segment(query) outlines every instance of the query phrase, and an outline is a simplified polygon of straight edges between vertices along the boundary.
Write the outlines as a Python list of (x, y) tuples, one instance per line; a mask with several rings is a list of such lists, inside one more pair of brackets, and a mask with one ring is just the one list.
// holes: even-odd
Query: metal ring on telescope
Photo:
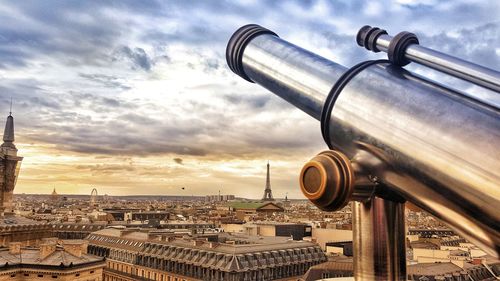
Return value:
[(349, 158), (339, 151), (329, 150), (320, 153), (305, 164), (301, 171), (299, 181), (301, 190), (306, 198), (323, 211), (333, 211), (341, 209), (351, 200), (355, 184), (355, 174), (350, 162)]
[(278, 35), (271, 31), (265, 28), (255, 24), (248, 24), (238, 29), (231, 37), (226, 48), (226, 60), (229, 67), (232, 71), (249, 82), (254, 83), (245, 73), (243, 69), (242, 59), (244, 50), (247, 44), (255, 37), (259, 35), (266, 34), (270, 34), (279, 37)]
[(404, 66), (410, 63), (411, 61), (405, 58), (406, 49), (409, 45), (416, 44), (418, 45), (419, 43), (417, 36), (415, 34), (408, 32), (404, 31), (399, 33), (390, 41), (389, 46), (387, 52), (389, 61), (394, 64), (400, 66)]
[(362, 47), (364, 47), (368, 50), (370, 50), (376, 53), (381, 51), (376, 47), (376, 42), (378, 37), (383, 34), (387, 34), (386, 30), (381, 29), (376, 27), (372, 27), (368, 25), (364, 25), (358, 32), (356, 38), (357, 44)]
[(381, 60), (374, 60), (362, 62), (352, 67), (343, 74), (336, 82), (330, 91), (325, 101), (321, 114), (321, 132), (324, 140), (330, 149), (334, 149), (333, 145), (331, 144), (330, 137), (329, 127), (331, 115), (332, 110), (335, 102), (338, 96), (350, 80), (354, 77), (360, 72), (366, 68), (372, 65), (382, 63), (391, 63), (387, 60), (383, 59)]
[(372, 27), (368, 25), (366, 25), (361, 28), (358, 32), (356, 38), (358, 45), (364, 47), (368, 50), (370, 50), (374, 52), (380, 52), (380, 51), (376, 46), (376, 41), (379, 36), (383, 34), (387, 34), (388, 33), (384, 30), (376, 27)]

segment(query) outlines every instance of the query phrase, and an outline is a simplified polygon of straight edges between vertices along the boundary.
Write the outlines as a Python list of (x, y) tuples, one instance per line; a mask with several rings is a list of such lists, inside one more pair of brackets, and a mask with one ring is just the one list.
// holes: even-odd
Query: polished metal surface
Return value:
[(300, 188), (305, 197), (323, 211), (334, 211), (339, 210), (346, 206), (351, 200), (355, 184), (355, 172), (349, 159), (341, 152), (332, 150), (328, 150), (320, 153), (307, 162), (302, 169), (299, 178)]
[(266, 88), (318, 120), (319, 120), (324, 101), (326, 95), (330, 90), (335, 82), (347, 69), (342, 66), (287, 42), (275, 36), (266, 34), (254, 38), (245, 48), (242, 60), (244, 71), (251, 80)]
[(328, 150), (320, 153), (307, 162), (302, 169), (299, 178), (300, 187), (303, 195), (319, 208), (324, 211), (336, 211), (341, 209), (346, 206), (348, 202), (355, 200), (364, 202), (370, 200), (374, 194), (377, 183), (372, 179), (366, 167), (374, 167), (380, 163), (377, 159), (370, 155), (361, 153), (357, 155), (351, 160), (341, 152), (333, 150)]
[(373, 199), (367, 202), (353, 202), (353, 243), (354, 275), (356, 280), (406, 280), (406, 250), (405, 243), (406, 241), (404, 217), (404, 203), (399, 203), (383, 199), (375, 196)]
[[(462, 79), (494, 91), (500, 94), (500, 72), (442, 53), (416, 44), (414, 44), (409, 46), (406, 50), (405, 58), (409, 60)], [(380, 35), (376, 42), (377, 48), (381, 51), (388, 52), (389, 44), (393, 37), (389, 35)]]
[(500, 113), (498, 109), (483, 105), (458, 93), (416, 76), (398, 67), (386, 64), (372, 66), (360, 73), (349, 82), (337, 99), (333, 109), (330, 124), (331, 139), (336, 147), (349, 157), (353, 157), (362, 151), (370, 153), (385, 163), (386, 167), (373, 169), (372, 173), (382, 183), (419, 207), (429, 212), (449, 225), (460, 234), (482, 248), (491, 255), (500, 257), (500, 191)]
[[(405, 279), (404, 226), (401, 197), (409, 201), (438, 218), (491, 255), (500, 257), (500, 195), (500, 113), (498, 107), (491, 106), (408, 72), (401, 68), (385, 64), (371, 66), (357, 74), (340, 93), (334, 105), (330, 121), (330, 138), (334, 147), (349, 157), (355, 170), (361, 166), (369, 178), (379, 183), (375, 191), (380, 198), (354, 203), (354, 240), (356, 260), (355, 269), (357, 279), (374, 280)], [(261, 35), (252, 39), (245, 49), (242, 59), (244, 72), (254, 81), (319, 120), (324, 101), (336, 81), (346, 70), (343, 66), (336, 64), (271, 35)]]

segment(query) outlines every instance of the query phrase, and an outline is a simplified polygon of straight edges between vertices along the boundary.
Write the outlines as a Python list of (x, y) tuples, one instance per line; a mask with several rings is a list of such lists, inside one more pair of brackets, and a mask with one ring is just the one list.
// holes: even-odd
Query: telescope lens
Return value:
[(309, 193), (317, 193), (321, 186), (321, 175), (319, 171), (316, 167), (312, 166), (308, 167), (304, 173), (303, 181), (305, 190)]
[(345, 206), (350, 199), (352, 193), (353, 177), (350, 164), (349, 159), (339, 152), (333, 151), (325, 151), (316, 156), (304, 165), (300, 175), (300, 186), (304, 196), (319, 208), (326, 211), (330, 211), (337, 210)]

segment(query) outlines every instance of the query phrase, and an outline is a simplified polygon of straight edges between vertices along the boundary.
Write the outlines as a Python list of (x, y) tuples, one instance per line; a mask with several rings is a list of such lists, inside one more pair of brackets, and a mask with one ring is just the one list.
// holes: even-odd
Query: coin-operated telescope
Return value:
[(305, 196), (319, 208), (326, 211), (336, 211), (353, 200), (354, 273), (357, 280), (406, 280), (404, 204), (407, 201), (430, 213), (491, 255), (500, 258), (500, 116), (499, 103), (476, 95), (463, 93), (407, 71), (401, 66), (415, 62), (468, 81), (492, 91), (492, 97), (498, 101), (500, 90), (500, 73), (496, 71), (420, 46), (415, 34), (403, 32), (393, 37), (383, 30), (366, 26), (360, 29), (356, 39), (359, 45), (375, 52), (387, 52), (389, 59), (362, 62), (349, 69), (281, 39), (274, 32), (257, 25), (246, 25), (235, 31), (227, 46), (226, 59), (231, 70), (248, 81), (259, 84), (321, 122), (322, 135), (330, 150), (322, 152), (306, 163), (300, 174), (300, 187)]

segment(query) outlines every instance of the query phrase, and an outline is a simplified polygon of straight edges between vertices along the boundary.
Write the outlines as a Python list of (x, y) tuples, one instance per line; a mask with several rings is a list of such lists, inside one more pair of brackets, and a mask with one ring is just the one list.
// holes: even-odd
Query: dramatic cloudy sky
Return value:
[(226, 66), (224, 55), (226, 43), (232, 33), (243, 24), (258, 23), (273, 30), (283, 38), (348, 66), (376, 56), (356, 46), (354, 37), (358, 29), (365, 24), (383, 27), (393, 34), (406, 29), (417, 33), (422, 44), (498, 69), (500, 64), (500, 1), (441, 0), (360, 1), (158, 1), (22, 1), (0, 2), (0, 113), (7, 117), (10, 97), (14, 100), (14, 112), (18, 153), (25, 157), (16, 189), (16, 193), (48, 193), (55, 187), (59, 193), (89, 193), (94, 186), (103, 194), (207, 194), (220, 192), (256, 198), (261, 196), (265, 182), (265, 165), (268, 159), (272, 167), (272, 184), (275, 196), (301, 198), (296, 178), (303, 162), (325, 147), (321, 140), (318, 122), (259, 87), (232, 74)]

